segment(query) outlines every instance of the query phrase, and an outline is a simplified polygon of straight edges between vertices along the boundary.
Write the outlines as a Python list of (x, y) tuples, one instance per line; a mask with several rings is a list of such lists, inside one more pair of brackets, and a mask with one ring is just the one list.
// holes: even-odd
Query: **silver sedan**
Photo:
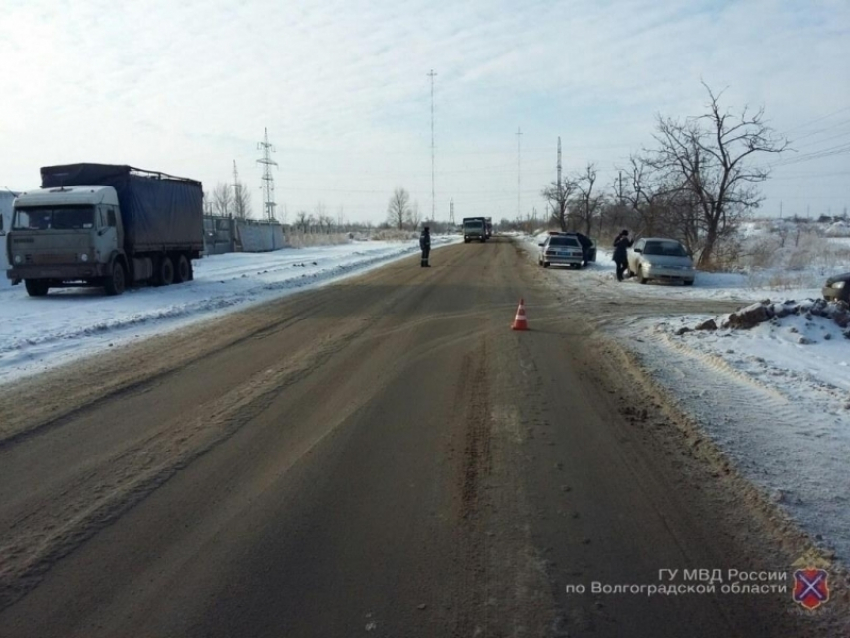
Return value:
[(642, 285), (649, 280), (680, 281), (685, 285), (693, 285), (695, 278), (695, 269), (692, 259), (682, 244), (678, 240), (663, 238), (640, 238), (628, 252), (628, 270), (631, 275), (636, 277)]

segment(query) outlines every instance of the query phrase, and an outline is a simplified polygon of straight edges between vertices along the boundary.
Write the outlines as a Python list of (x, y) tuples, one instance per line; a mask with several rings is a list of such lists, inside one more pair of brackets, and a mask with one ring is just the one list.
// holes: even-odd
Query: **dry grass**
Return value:
[(294, 248), (302, 248), (331, 245), (338, 245), (350, 243), (350, 239), (348, 233), (305, 233), (298, 231), (287, 233), (286, 240), (288, 245)]
[(414, 231), (393, 229), (380, 229), (382, 230), (377, 230), (372, 233), (370, 239), (382, 241), (404, 241), (419, 238), (419, 233)]

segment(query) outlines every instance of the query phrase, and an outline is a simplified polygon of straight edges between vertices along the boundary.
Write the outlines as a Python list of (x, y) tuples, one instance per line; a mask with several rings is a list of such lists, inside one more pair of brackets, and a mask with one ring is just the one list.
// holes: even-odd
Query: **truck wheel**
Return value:
[(175, 282), (182, 283), (189, 281), (191, 278), (191, 270), (189, 261), (184, 254), (181, 254), (177, 261), (174, 276)]
[(120, 261), (116, 260), (112, 266), (112, 272), (106, 279), (104, 283), (104, 288), (107, 295), (116, 296), (123, 294), (126, 288), (126, 276), (124, 268)]
[(29, 296), (34, 297), (40, 297), (48, 295), (49, 286), (48, 282), (44, 280), (32, 279), (25, 279), (25, 287)]
[(164, 286), (171, 285), (174, 280), (174, 266), (170, 257), (165, 256), (160, 260), (157, 279), (157, 285)]

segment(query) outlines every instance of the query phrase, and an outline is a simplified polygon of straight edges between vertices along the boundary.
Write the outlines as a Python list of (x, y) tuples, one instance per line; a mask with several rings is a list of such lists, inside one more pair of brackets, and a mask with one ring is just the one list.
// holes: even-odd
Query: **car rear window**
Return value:
[(687, 256), (687, 253), (681, 244), (676, 241), (647, 241), (643, 252), (647, 255), (659, 255), (677, 257), (683, 257)]
[(581, 247), (577, 239), (573, 237), (568, 237), (556, 236), (550, 238), (550, 245), (562, 246)]

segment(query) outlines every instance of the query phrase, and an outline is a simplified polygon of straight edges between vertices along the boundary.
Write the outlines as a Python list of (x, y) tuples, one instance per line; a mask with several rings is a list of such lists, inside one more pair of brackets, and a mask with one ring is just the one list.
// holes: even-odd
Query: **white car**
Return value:
[(538, 256), (538, 264), (545, 268), (551, 265), (568, 265), (575, 268), (581, 268), (585, 262), (584, 250), (577, 236), (573, 234), (550, 234), (544, 241), (538, 244), (540, 248)]
[(627, 258), (629, 273), (637, 278), (640, 283), (645, 284), (649, 279), (668, 281), (680, 281), (685, 285), (693, 285), (695, 278), (695, 270), (692, 258), (682, 244), (678, 240), (663, 238), (641, 238), (629, 249)]

